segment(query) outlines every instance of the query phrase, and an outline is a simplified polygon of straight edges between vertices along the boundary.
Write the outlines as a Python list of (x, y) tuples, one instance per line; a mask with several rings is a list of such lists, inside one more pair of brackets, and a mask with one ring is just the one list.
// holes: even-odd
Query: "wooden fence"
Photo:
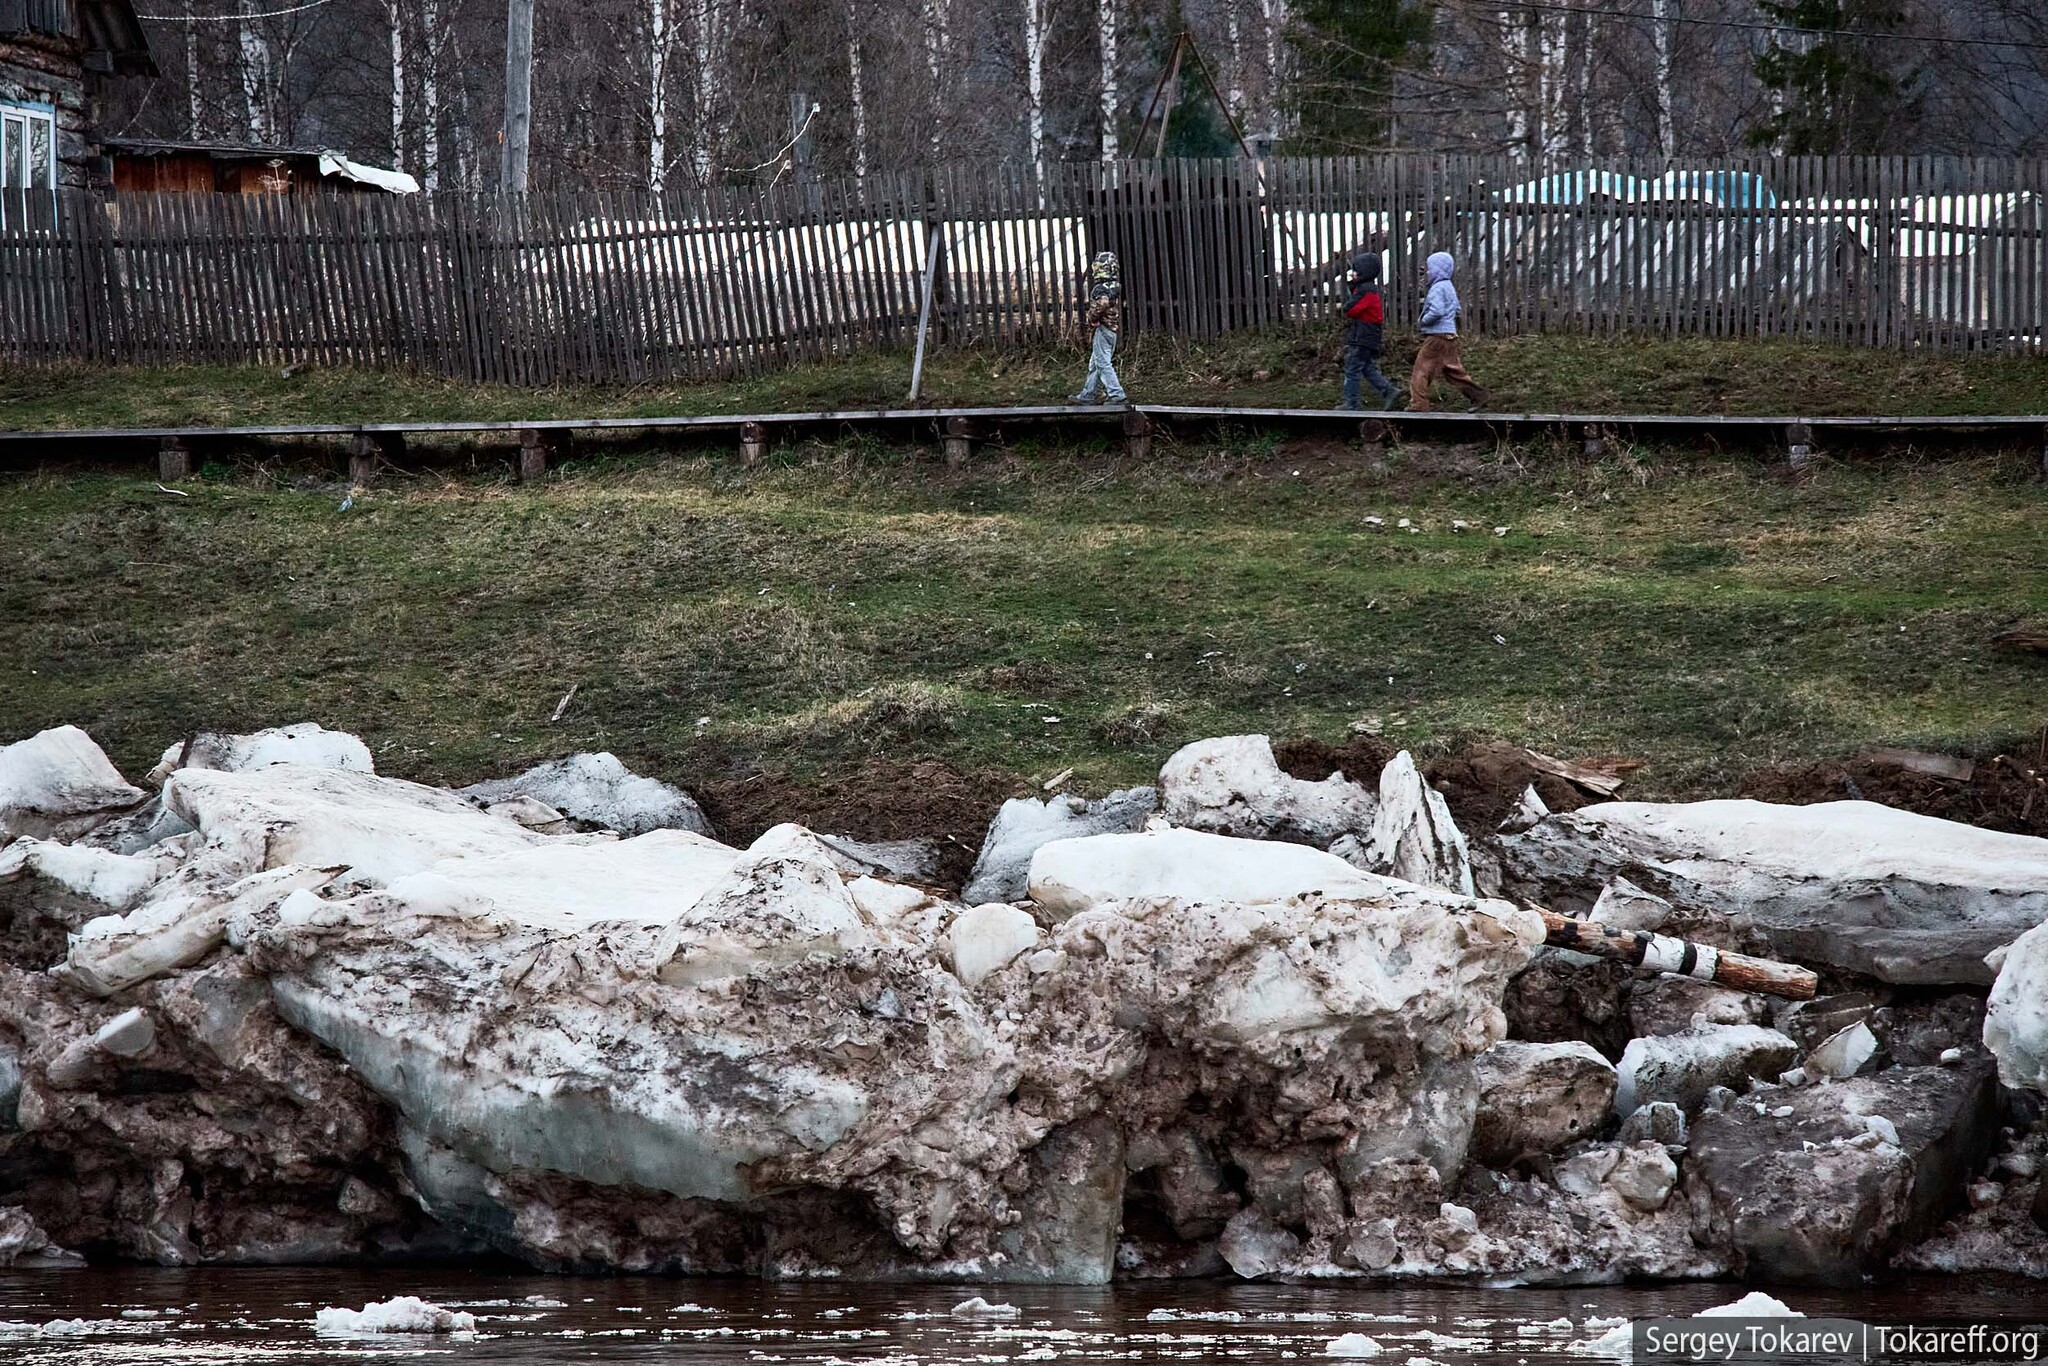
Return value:
[(463, 379), (533, 385), (565, 380), (628, 382), (747, 373), (913, 339), (929, 256), (940, 340), (995, 345), (1041, 340), (1076, 328), (1085, 262), (1098, 249), (1123, 257), (1132, 329), (1200, 336), (1285, 323), (1332, 321), (1348, 260), (1363, 249), (1384, 253), (1390, 319), (1413, 318), (1426, 254), (1453, 252), (1469, 331), (1804, 337), (1886, 347), (2042, 349), (2048, 309), (2048, 162), (1904, 158), (1763, 159), (1671, 168), (1663, 163), (1537, 168), (1505, 158), (1392, 156), (1322, 160), (1138, 162), (1050, 167), (1043, 184), (1019, 169), (959, 167), (920, 176), (648, 194), (370, 196), (0, 195), (0, 358), (17, 362), (282, 362), (411, 367)]

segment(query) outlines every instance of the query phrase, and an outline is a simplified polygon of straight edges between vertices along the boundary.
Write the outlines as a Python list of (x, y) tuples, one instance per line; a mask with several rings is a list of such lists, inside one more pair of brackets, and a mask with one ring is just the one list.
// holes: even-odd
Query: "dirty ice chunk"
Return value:
[(244, 772), (286, 763), (373, 773), (375, 764), (367, 745), (354, 734), (327, 730), (316, 723), (306, 722), (239, 735), (204, 731), (187, 743), (181, 742), (168, 747), (146, 781), (159, 785), (173, 772), (183, 768)]
[(351, 1336), (360, 1334), (469, 1332), (475, 1330), (476, 1322), (473, 1313), (454, 1311), (414, 1296), (400, 1296), (390, 1300), (366, 1304), (363, 1309), (323, 1308), (315, 1315), (315, 1332), (324, 1336)]
[(486, 814), (450, 792), (349, 770), (313, 768), (286, 764), (245, 773), (185, 769), (168, 776), (164, 788), (165, 807), (198, 829), (210, 844), (249, 873), (290, 864), (346, 869), (356, 877), (386, 883), (449, 858), (509, 853), (547, 842), (511, 821)]
[(522, 795), (537, 799), (573, 819), (631, 836), (658, 829), (684, 829), (709, 837), (715, 833), (695, 800), (687, 793), (657, 779), (632, 773), (616, 756), (608, 752), (578, 754), (539, 765), (513, 777), (482, 782), (460, 790), (460, 795), (484, 806)]
[(146, 794), (125, 781), (98, 745), (80, 728), (68, 725), (42, 731), (35, 736), (0, 748), (0, 842), (25, 834), (48, 835), (69, 819), (128, 806), (143, 800)]
[(954, 972), (963, 984), (972, 987), (1036, 945), (1041, 937), (1038, 926), (1029, 914), (1007, 903), (993, 903), (969, 908), (956, 917), (948, 932)]
[(571, 931), (602, 921), (654, 925), (671, 925), (730, 874), (741, 852), (691, 831), (663, 829), (620, 841), (602, 836), (576, 836), (510, 852), (446, 859), (427, 870), (393, 881), (389, 890), (400, 896), (422, 895), (470, 902), (474, 907), (526, 926)]
[(1160, 781), (1164, 813), (1173, 824), (1218, 834), (1249, 838), (1296, 841), (1324, 848), (1345, 834), (1362, 832), (1371, 827), (1377, 803), (1372, 791), (1338, 773), (1316, 783), (1295, 778), (1280, 769), (1267, 735), (1243, 735), (1200, 740), (1178, 750), (1162, 767)]
[(1029, 885), (1031, 897), (1047, 913), (1063, 918), (1099, 904), (1145, 897), (1164, 897), (1209, 903), (1255, 904), (1315, 893), (1333, 897), (1385, 895), (1392, 883), (1360, 870), (1332, 855), (1303, 845), (1240, 839), (1183, 828), (1062, 840), (1045, 845), (1033, 855)]

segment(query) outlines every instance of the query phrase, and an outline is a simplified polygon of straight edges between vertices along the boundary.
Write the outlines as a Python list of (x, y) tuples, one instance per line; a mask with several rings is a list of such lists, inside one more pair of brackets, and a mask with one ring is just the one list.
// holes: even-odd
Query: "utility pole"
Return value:
[(506, 193), (524, 193), (528, 188), (528, 155), (530, 138), (534, 0), (508, 0), (505, 102), (501, 188)]

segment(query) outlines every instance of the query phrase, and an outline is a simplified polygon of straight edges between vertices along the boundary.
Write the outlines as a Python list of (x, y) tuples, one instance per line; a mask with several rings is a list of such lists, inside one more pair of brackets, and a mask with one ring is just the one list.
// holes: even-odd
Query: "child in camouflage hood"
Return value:
[(1080, 392), (1072, 396), (1074, 403), (1090, 404), (1106, 400), (1113, 403), (1123, 403), (1127, 397), (1112, 364), (1121, 322), (1121, 284), (1118, 260), (1112, 252), (1097, 253), (1089, 268), (1089, 290), (1085, 324), (1092, 331), (1091, 358), (1087, 377)]

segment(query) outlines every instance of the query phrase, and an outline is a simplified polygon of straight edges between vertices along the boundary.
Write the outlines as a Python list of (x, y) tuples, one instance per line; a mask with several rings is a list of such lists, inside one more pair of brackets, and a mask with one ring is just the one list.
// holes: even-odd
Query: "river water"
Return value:
[[(127, 1267), (0, 1274), (0, 1361), (90, 1366), (131, 1363), (287, 1363), (394, 1357), (468, 1363), (876, 1363), (898, 1366), (991, 1366), (1030, 1361), (1245, 1362), (1322, 1359), (1329, 1341), (1345, 1333), (1365, 1333), (1382, 1347), (1378, 1366), (1535, 1366), (1546, 1361), (1594, 1366), (1598, 1359), (1574, 1350), (1627, 1318), (1680, 1316), (1737, 1299), (1743, 1289), (1728, 1284), (1499, 1290), (1437, 1287), (1297, 1286), (1219, 1282), (1121, 1285), (1104, 1289), (796, 1284), (645, 1278), (570, 1278), (443, 1268), (169, 1270)], [(1894, 1320), (2002, 1317), (2048, 1311), (2048, 1290), (2022, 1282), (1933, 1278), (1866, 1293), (1784, 1289), (1779, 1297), (1806, 1314)], [(474, 1335), (320, 1337), (312, 1320), (322, 1306), (360, 1307), (406, 1293), (475, 1313)], [(1017, 1309), (1014, 1320), (964, 1322), (950, 1311), (976, 1294)]]

